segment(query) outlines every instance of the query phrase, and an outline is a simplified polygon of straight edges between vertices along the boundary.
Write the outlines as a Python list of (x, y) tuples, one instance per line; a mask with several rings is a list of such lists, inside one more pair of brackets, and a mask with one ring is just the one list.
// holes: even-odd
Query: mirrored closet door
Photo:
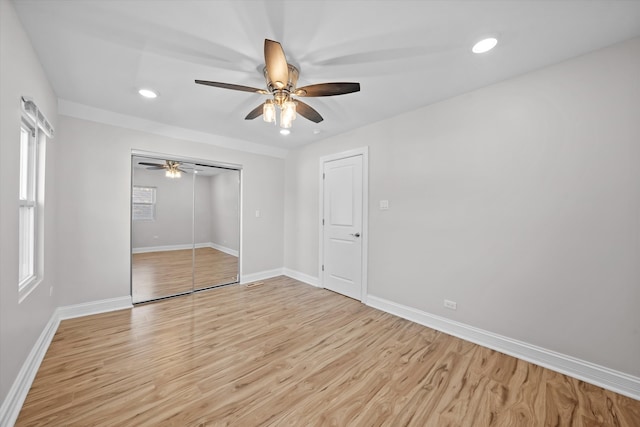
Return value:
[(190, 293), (195, 291), (238, 282), (239, 270), (240, 171), (236, 169), (180, 160), (142, 156), (132, 156), (131, 238), (131, 285), (133, 302), (137, 303)]
[(197, 164), (194, 175), (195, 183), (194, 202), (195, 234), (196, 238), (194, 256), (194, 289), (202, 289), (214, 286), (237, 282), (238, 278), (239, 234), (239, 171)]

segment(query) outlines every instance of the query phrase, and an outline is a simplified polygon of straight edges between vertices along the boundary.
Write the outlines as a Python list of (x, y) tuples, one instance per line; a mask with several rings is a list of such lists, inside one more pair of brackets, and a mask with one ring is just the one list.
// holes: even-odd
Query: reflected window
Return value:
[(155, 221), (156, 187), (133, 186), (132, 197), (132, 219), (135, 221)]

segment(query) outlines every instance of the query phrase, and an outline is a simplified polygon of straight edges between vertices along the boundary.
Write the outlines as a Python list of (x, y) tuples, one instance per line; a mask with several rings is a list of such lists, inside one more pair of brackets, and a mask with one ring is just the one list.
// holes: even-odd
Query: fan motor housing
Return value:
[(282, 89), (278, 89), (269, 79), (266, 66), (264, 67), (263, 72), (265, 79), (266, 84), (268, 89), (270, 93), (276, 93), (281, 91), (290, 94), (295, 90), (297, 83), (299, 75), (299, 70), (294, 66), (288, 63), (288, 80), (286, 86)]

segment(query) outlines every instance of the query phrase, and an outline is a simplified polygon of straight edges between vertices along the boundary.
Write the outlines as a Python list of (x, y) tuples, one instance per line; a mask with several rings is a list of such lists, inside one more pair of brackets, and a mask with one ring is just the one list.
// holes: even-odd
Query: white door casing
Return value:
[(325, 288), (355, 299), (363, 301), (366, 295), (366, 208), (367, 148), (321, 158), (321, 238), (320, 267), (321, 285)]

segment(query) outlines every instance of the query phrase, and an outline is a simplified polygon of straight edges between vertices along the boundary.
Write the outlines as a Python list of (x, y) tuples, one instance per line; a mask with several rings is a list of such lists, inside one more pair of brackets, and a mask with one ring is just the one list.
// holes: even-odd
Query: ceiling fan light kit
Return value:
[(177, 170), (173, 169), (169, 170), (168, 169), (165, 173), (165, 176), (169, 178), (180, 178), (181, 176), (181, 172)]
[(186, 171), (180, 169), (181, 162), (168, 160), (165, 160), (165, 164), (156, 163), (140, 162), (138, 163), (139, 165), (148, 166), (147, 169), (152, 170), (165, 170), (165, 176), (172, 179), (176, 178), (180, 178), (182, 173)]
[(324, 119), (317, 111), (302, 101), (293, 98), (294, 95), (298, 97), (313, 97), (341, 95), (360, 91), (359, 83), (348, 82), (315, 84), (299, 88), (297, 86), (299, 71), (295, 66), (287, 63), (286, 57), (280, 43), (271, 40), (265, 39), (264, 51), (265, 61), (263, 72), (266, 83), (266, 90), (239, 85), (201, 80), (194, 80), (199, 84), (240, 91), (250, 92), (273, 96), (254, 109), (244, 118), (251, 121), (262, 114), (265, 122), (276, 124), (277, 117), (276, 106), (280, 111), (280, 119), (279, 124), (282, 129), (290, 129), (298, 114), (315, 123), (320, 123)]

